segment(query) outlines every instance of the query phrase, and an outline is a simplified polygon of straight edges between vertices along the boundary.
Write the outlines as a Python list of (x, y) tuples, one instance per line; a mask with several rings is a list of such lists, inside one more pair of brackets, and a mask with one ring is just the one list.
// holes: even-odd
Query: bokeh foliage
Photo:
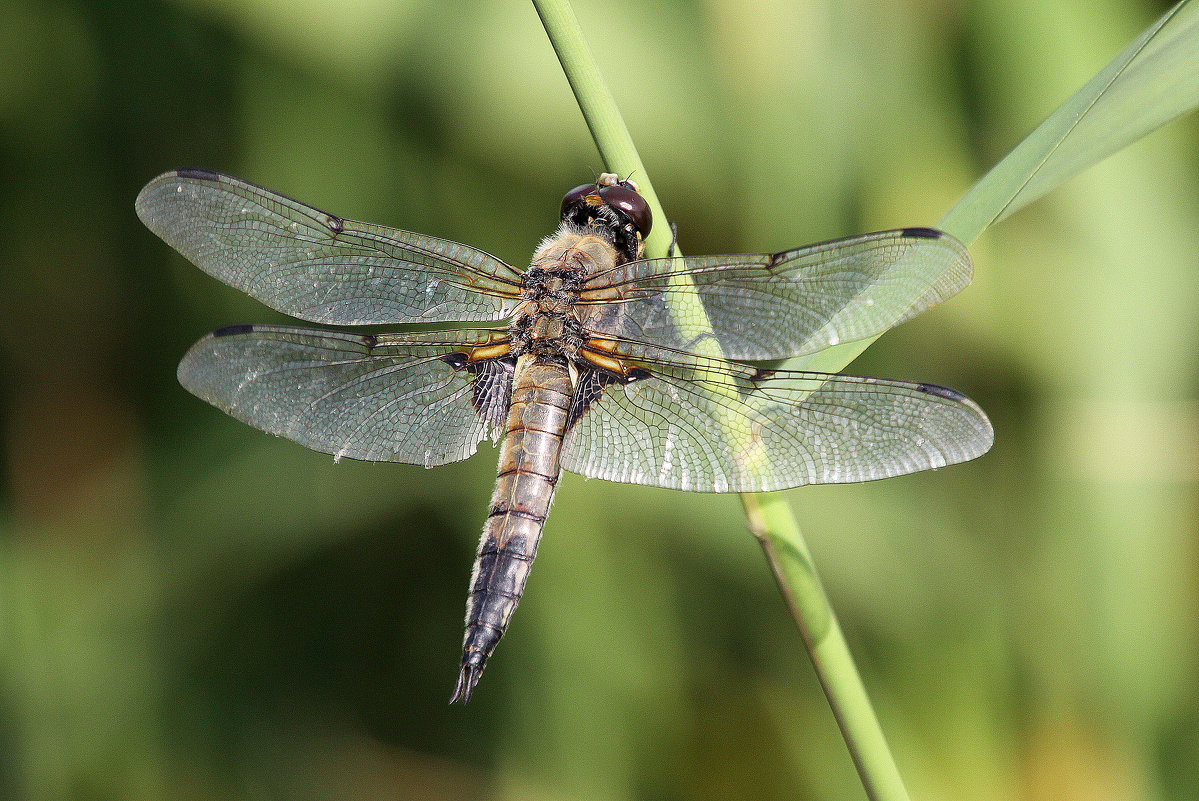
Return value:
[[(339, 463), (243, 427), (190, 397), (174, 383), (174, 363), (192, 340), (218, 324), (278, 319), (175, 257), (136, 222), (131, 200), (142, 183), (165, 168), (195, 164), (234, 173), (341, 214), (466, 241), (519, 263), (552, 228), (560, 194), (602, 168), (531, 7), (519, 2), (421, 2), (0, 0), (0, 202), (8, 226), (0, 244), (0, 413), (5, 423), (0, 548), (0, 797), (21, 799), (298, 798), (857, 798), (861, 788), (735, 499), (564, 479), (524, 603), (469, 708), (449, 709), (469, 565), (495, 470), (491, 451), (446, 469)], [(1199, 551), (1196, 547), (1199, 135), (1192, 117), (1158, 132), (1000, 225), (975, 245), (976, 285), (955, 300), (879, 340), (853, 370), (947, 384), (975, 397), (996, 422), (996, 449), (971, 465), (867, 485), (790, 492), (914, 799), (1189, 799), (1199, 792)], [(1167, 7), (1143, 0), (1048, 0), (609, 3), (577, 7), (687, 253), (765, 251), (876, 228), (934, 223), (977, 178)]]

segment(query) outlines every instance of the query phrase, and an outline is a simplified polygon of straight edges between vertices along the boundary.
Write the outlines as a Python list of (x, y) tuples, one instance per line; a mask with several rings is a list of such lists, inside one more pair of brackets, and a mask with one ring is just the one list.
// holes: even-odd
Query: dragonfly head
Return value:
[(592, 184), (583, 185), (571, 190), (563, 198), (561, 216), (562, 221), (583, 227), (599, 229), (607, 233), (617, 248), (630, 260), (639, 258), (644, 237), (649, 233), (652, 223), (652, 214), (645, 200), (640, 194), (637, 185), (631, 180), (620, 180), (615, 174), (604, 173)]

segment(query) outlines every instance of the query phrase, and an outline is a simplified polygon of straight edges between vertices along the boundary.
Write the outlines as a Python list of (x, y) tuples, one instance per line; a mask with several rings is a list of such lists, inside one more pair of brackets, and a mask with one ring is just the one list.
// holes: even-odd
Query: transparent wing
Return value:
[(153, 232), (204, 271), (277, 310), (304, 320), (333, 325), (395, 324), (440, 321), (492, 321), (508, 317), (520, 292), (520, 277), (509, 265), (477, 249), (434, 237), (339, 218), (250, 183), (214, 172), (191, 169), (167, 172), (146, 184), (135, 202), (138, 215)]
[(359, 460), (404, 462), (428, 467), (464, 460), (474, 453), (479, 440), (500, 434), (511, 392), (511, 371), (502, 360), (482, 361), (468, 367), (452, 356), (486, 340), (487, 332), (453, 331), (376, 337), (292, 327), (236, 326), (216, 331), (197, 342), (180, 363), (177, 376), (186, 389), (237, 419), (321, 452)]
[[(972, 270), (968, 251), (951, 236), (931, 229), (911, 228), (869, 234), (817, 244), (775, 254), (707, 256), (635, 261), (589, 279), (581, 300), (594, 305), (586, 324), (590, 331), (676, 349), (692, 350), (705, 323), (680, 297), (684, 294), (698, 297), (725, 356), (751, 360), (782, 359), (814, 352), (839, 343), (875, 336), (947, 299), (969, 284)], [(671, 281), (686, 277), (692, 286), (675, 286)]]
[(770, 491), (810, 484), (859, 482), (904, 474), (970, 460), (986, 452), (994, 441), (991, 425), (982, 410), (964, 395), (939, 386), (841, 375), (766, 370), (681, 354), (662, 354), (645, 348), (634, 360), (644, 367), (644, 377), (626, 384), (615, 382), (583, 396), (587, 406), (572, 413), (575, 424), (565, 437), (561, 463), (567, 469), (589, 477), (692, 491), (737, 492)]

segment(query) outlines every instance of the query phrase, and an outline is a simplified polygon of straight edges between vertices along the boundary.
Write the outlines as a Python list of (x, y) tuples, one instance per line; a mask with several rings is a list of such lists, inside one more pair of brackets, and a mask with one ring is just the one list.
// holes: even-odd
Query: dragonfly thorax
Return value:
[(554, 235), (543, 240), (535, 253), (529, 270), (526, 274), (526, 288), (530, 274), (539, 270), (547, 272), (578, 272), (581, 277), (590, 277), (614, 268), (629, 259), (618, 250), (612, 239), (610, 232), (596, 228), (585, 228), (564, 222)]
[(553, 357), (575, 352), (584, 340), (583, 328), (575, 309), (582, 283), (581, 269), (549, 271), (534, 267), (526, 274), (522, 303), (518, 307), (509, 327), (512, 354), (517, 356), (530, 352)]
[(576, 306), (587, 277), (624, 261), (607, 238), (564, 224), (556, 236), (547, 238), (538, 249), (530, 267), (524, 275), (521, 301), (509, 326), (513, 354), (534, 353), (557, 360), (561, 357), (570, 358), (586, 339)]

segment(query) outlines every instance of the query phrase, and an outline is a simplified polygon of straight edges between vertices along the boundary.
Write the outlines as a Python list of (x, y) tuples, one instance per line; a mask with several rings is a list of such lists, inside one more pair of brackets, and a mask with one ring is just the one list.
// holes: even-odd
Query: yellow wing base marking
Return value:
[(464, 352), (468, 363), (476, 362), (499, 358), (508, 355), (511, 349), (511, 340), (505, 335), (502, 339), (485, 344), (467, 348)]
[(633, 369), (645, 369), (629, 363), (613, 354), (617, 352), (618, 342), (615, 338), (591, 336), (578, 351), (578, 355), (591, 364), (606, 371), (630, 379)]

